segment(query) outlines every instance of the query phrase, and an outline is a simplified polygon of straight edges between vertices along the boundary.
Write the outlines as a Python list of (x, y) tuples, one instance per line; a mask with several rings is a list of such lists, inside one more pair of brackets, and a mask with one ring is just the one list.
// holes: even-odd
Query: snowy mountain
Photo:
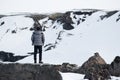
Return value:
[(60, 13), (42, 14), (29, 14), (23, 13), (8, 15), (1, 15), (0, 18), (0, 51), (11, 52), (15, 54), (13, 55), (29, 56), (25, 58), (18, 61), (16, 62), (25, 63), (33, 63), (33, 55), (27, 54), (33, 52), (33, 47), (31, 44), (31, 36), (33, 31), (29, 31), (33, 26), (34, 21), (37, 20), (43, 25), (44, 32), (46, 41), (44, 46), (43, 53), (43, 62), (47, 63), (56, 64), (60, 64), (64, 62), (67, 62), (76, 64), (80, 65), (88, 59), (93, 53), (98, 52), (99, 52), (102, 57), (104, 58), (107, 63), (111, 63), (115, 57), (116, 56), (120, 56), (120, 42), (119, 44), (120, 38), (120, 11), (117, 10), (113, 11), (96, 10), (92, 9), (85, 9), (81, 10), (76, 10), (68, 11), (64, 13)]
[[(43, 50), (43, 61), (44, 63), (55, 64), (62, 64), (63, 62), (67, 62), (79, 65), (80, 67), (91, 55), (92, 57), (93, 53), (98, 52), (102, 57), (108, 64), (112, 62), (115, 57), (116, 56), (120, 56), (120, 42), (119, 44), (120, 38), (120, 11), (116, 10), (112, 11), (99, 10), (87, 9), (84, 9), (80, 10), (74, 10), (65, 12), (57, 13), (42, 14), (30, 13), (18, 13), (6, 14), (0, 15), (0, 58), (1, 62), (5, 62), (6, 61), (10, 62), (29, 63), (33, 63), (33, 55), (30, 54), (33, 53), (33, 47), (31, 44), (31, 36), (33, 31), (31, 31), (34, 22), (37, 20), (43, 25), (44, 32), (46, 41)], [(59, 73), (63, 76), (63, 80), (74, 80), (83, 79), (84, 75), (72, 73)], [(112, 77), (111, 76), (112, 80), (119, 80), (120, 78), (118, 77)]]

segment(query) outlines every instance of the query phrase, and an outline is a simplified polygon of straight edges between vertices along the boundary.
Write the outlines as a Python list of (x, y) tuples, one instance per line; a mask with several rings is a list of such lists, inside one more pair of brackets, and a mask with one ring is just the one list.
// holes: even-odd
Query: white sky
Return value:
[(4, 13), (19, 12), (37, 12), (42, 13), (40, 12), (45, 12), (45, 13), (62, 11), (76, 9), (90, 8), (99, 9), (106, 9), (110, 10), (117, 9), (117, 10), (119, 9), (120, 11), (120, 0), (0, 0), (0, 13)]

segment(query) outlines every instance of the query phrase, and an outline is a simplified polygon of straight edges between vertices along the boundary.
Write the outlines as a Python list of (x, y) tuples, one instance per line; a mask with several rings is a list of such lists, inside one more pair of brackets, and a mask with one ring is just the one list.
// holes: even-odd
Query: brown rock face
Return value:
[(98, 54), (100, 53), (95, 53), (94, 56), (90, 57), (79, 69), (79, 71), (78, 69), (79, 73), (85, 74), (85, 78), (84, 76), (85, 79), (94, 80), (103, 80), (110, 79), (110, 74), (108, 70), (108, 66), (110, 65), (107, 65), (103, 58)]
[(43, 65), (39, 66), (41, 65), (26, 64), (2, 64), (1, 62), (0, 67), (0, 80), (62, 80), (62, 78), (58, 71), (51, 67), (51, 65)]
[(82, 68), (86, 68), (91, 67), (96, 64), (106, 64), (106, 63), (102, 57), (100, 56), (98, 52), (94, 53), (94, 56), (90, 57), (82, 66)]

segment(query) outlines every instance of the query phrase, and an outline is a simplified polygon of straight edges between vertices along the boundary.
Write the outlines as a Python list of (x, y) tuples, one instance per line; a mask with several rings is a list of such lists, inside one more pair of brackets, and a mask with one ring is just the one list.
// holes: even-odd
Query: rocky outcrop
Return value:
[(63, 14), (55, 20), (58, 20), (56, 21), (62, 23), (63, 25), (63, 29), (68, 30), (74, 29), (74, 27), (70, 24), (73, 24), (72, 18), (70, 16), (72, 11), (69, 11)]
[(85, 78), (84, 76), (85, 79), (94, 80), (101, 80), (110, 79), (110, 74), (108, 70), (109, 66), (110, 65), (107, 65), (103, 58), (98, 54), (100, 53), (95, 53), (94, 56), (90, 57), (78, 70), (79, 73), (85, 74)]
[(1, 62), (0, 67), (0, 80), (62, 80), (62, 78), (58, 71), (52, 67), (50, 66), (52, 65), (41, 65), (37, 64), (39, 65), (27, 64), (16, 64), (18, 63), (14, 64), (16, 63), (6, 64), (2, 64)]
[(80, 67), (75, 64), (65, 63), (61, 64), (63, 65), (59, 65), (43, 64), (44, 65), (36, 64), (22, 64), (14, 63), (6, 64), (0, 63), (0, 80), (62, 80), (62, 78), (58, 71), (63, 72), (71, 72), (76, 73), (85, 74), (85, 79), (94, 80), (103, 80), (110, 79), (110, 76), (116, 76), (120, 77), (120, 57), (118, 56), (116, 56), (116, 57), (112, 63), (110, 64), (106, 64), (106, 63), (103, 58), (98, 54), (100, 53), (95, 53), (94, 56), (91, 57)]
[(100, 16), (101, 20), (103, 20), (103, 19), (111, 17), (113, 15), (119, 11), (116, 10), (114, 11), (109, 11), (105, 13), (107, 14)]
[(28, 56), (29, 55), (23, 56), (15, 56), (14, 53), (2, 51), (0, 51), (0, 60), (4, 62), (7, 62), (5, 61), (10, 62), (15, 62)]
[(80, 68), (80, 73), (84, 73), (83, 74), (87, 73), (88, 69), (94, 66), (94, 65), (105, 64), (106, 64), (106, 63), (103, 58), (99, 55), (100, 54), (96, 52), (94, 55), (94, 56), (91, 57), (84, 63), (83, 64)]
[(116, 76), (120, 77), (120, 56), (116, 56), (114, 60), (111, 64), (110, 66), (111, 66), (110, 70), (109, 70), (112, 76)]

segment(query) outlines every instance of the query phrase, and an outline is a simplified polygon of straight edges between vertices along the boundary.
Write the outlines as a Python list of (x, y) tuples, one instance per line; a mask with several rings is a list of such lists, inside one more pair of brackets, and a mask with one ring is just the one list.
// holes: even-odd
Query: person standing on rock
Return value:
[(43, 63), (42, 60), (42, 47), (44, 44), (45, 40), (44, 35), (42, 31), (42, 26), (38, 23), (40, 22), (35, 22), (34, 25), (34, 31), (31, 38), (32, 42), (32, 45), (34, 45), (34, 63), (37, 63), (37, 54), (39, 51), (39, 63)]

